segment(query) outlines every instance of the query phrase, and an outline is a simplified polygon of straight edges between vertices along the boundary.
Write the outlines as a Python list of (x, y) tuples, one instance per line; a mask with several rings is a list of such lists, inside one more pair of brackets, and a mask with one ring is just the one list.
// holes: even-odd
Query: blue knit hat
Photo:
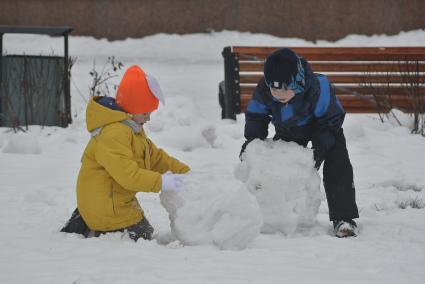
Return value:
[(302, 66), (300, 57), (294, 52), (288, 48), (284, 48), (275, 51), (269, 55), (266, 59), (264, 66), (264, 76), (266, 84), (271, 88), (282, 89), (289, 89), (294, 90), (295, 94), (304, 92), (305, 82), (305, 76), (304, 69)]

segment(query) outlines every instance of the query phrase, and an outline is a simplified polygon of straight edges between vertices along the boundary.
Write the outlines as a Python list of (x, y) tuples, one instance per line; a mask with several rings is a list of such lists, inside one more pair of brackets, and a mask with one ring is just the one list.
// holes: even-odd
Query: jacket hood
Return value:
[(297, 94), (298, 95), (296, 96), (305, 94), (308, 91), (312, 84), (314, 78), (314, 74), (312, 69), (310, 65), (304, 58), (300, 58), (302, 66), (303, 66), (305, 76), (304, 81), (305, 79), (304, 91), (303, 93)]
[(97, 128), (105, 126), (109, 124), (126, 120), (130, 119), (129, 115), (124, 112), (119, 110), (115, 110), (98, 102), (98, 101), (104, 97), (92, 97), (89, 102), (87, 106), (86, 113), (86, 126), (88, 131), (91, 132)]
[(305, 72), (305, 85), (304, 92), (295, 95), (291, 102), (293, 105), (296, 113), (306, 116), (310, 113), (314, 107), (315, 97), (318, 91), (320, 92), (319, 82), (318, 81), (315, 74), (312, 69), (309, 63), (301, 57), (301, 61)]

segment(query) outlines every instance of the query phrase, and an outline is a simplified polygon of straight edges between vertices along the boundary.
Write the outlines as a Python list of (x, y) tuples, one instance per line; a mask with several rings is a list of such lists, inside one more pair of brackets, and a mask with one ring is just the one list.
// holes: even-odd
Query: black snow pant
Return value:
[[(353, 178), (353, 169), (348, 154), (345, 137), (342, 128), (339, 130), (334, 132), (335, 140), (335, 146), (327, 152), (324, 158), (323, 177), (323, 182), (327, 198), (329, 213), (329, 217), (330, 221), (337, 221), (354, 219), (359, 217), (358, 210), (355, 199), (355, 188)], [(281, 139), (288, 142), (291, 141), (295, 142), (302, 146), (306, 147), (309, 141), (310, 140), (299, 140), (299, 141), (281, 138), (277, 134), (274, 138), (274, 140)], [(316, 168), (319, 169), (322, 162), (320, 158), (316, 160)], [(318, 158), (315, 154), (315, 159)], [(248, 142), (246, 142), (245, 147)]]
[(87, 238), (94, 237), (98, 237), (101, 235), (112, 232), (124, 232), (128, 233), (129, 237), (135, 241), (136, 241), (140, 238), (147, 240), (151, 240), (154, 230), (153, 228), (145, 217), (139, 222), (133, 225), (120, 229), (113, 231), (106, 231), (108, 232), (100, 231), (95, 231), (90, 229), (85, 222), (77, 208), (73, 212), (71, 217), (69, 220), (61, 230), (61, 232), (71, 233), (75, 233), (80, 234)]
[(349, 220), (359, 217), (358, 210), (355, 199), (355, 188), (353, 178), (353, 170), (347, 150), (345, 137), (342, 128), (339, 131), (335, 133), (335, 144), (333, 148), (329, 150), (325, 157), (323, 171), (323, 181), (329, 209), (329, 217), (331, 221)]

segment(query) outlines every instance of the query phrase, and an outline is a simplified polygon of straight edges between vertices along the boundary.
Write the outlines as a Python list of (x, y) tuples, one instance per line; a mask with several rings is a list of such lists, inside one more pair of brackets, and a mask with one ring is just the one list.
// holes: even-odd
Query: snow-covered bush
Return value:
[(248, 191), (252, 192), (256, 197), (262, 212), (264, 223), (261, 231), (266, 233), (281, 232), (285, 234), (290, 234), (295, 232), (300, 229), (310, 226), (315, 223), (321, 198), (320, 189), (320, 178), (314, 167), (314, 163), (312, 150), (300, 146), (293, 142), (253, 140), (248, 146), (244, 154), (242, 163), (235, 168), (235, 176), (243, 181)]
[(405, 209), (409, 207), (418, 209), (422, 209), (425, 208), (425, 202), (421, 199), (418, 197), (414, 197), (416, 198), (411, 198), (401, 201), (399, 201), (398, 205), (400, 209)]

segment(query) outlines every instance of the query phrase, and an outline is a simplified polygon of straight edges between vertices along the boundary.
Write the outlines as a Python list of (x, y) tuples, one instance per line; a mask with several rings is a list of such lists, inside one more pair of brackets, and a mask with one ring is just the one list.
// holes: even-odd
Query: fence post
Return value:
[(70, 91), (70, 77), (69, 62), (68, 41), (68, 33), (64, 33), (64, 82), (63, 82), (65, 98), (65, 118), (63, 123), (63, 127), (65, 127), (69, 124), (72, 123), (71, 108)]
[(2, 60), (3, 56), (3, 33), (0, 33), (0, 125), (2, 125), (2, 108), (3, 90), (3, 80), (2, 76), (3, 62)]

